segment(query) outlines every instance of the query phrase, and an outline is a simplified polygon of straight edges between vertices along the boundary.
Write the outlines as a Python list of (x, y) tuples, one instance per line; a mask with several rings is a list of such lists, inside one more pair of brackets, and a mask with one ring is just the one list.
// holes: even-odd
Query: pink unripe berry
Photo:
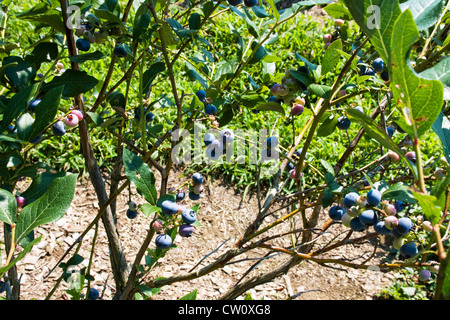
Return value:
[(304, 108), (303, 105), (297, 104), (295, 104), (291, 109), (291, 115), (295, 116), (300, 115), (304, 112)]
[(438, 178), (444, 178), (446, 176), (444, 171), (443, 168), (437, 168), (435, 171), (435, 177)]
[(341, 90), (340, 90), (338, 94), (340, 98), (341, 97), (342, 97), (346, 95), (346, 91), (347, 90), (343, 89)]
[(417, 161), (416, 160), (416, 153), (414, 151), (410, 151), (406, 153), (405, 156), (407, 159), (413, 162)]
[(66, 116), (64, 120), (64, 124), (69, 127), (74, 127), (78, 125), (79, 119), (76, 115), (70, 114)]
[(323, 38), (324, 43), (331, 43), (332, 39), (332, 35), (330, 34), (325, 34)]
[(331, 44), (331, 42), (327, 42), (326, 44), (325, 42), (324, 48), (327, 49)]
[(398, 154), (397, 153), (393, 151), (389, 151), (387, 155), (387, 156), (390, 160), (392, 163), (396, 163), (399, 162), (400, 158)]
[(335, 26), (341, 26), (346, 22), (342, 19), (335, 19), (334, 22)]
[(194, 186), (194, 193), (198, 195), (199, 194), (203, 191), (203, 186), (202, 184), (198, 184)]
[(17, 199), (17, 206), (21, 208), (25, 206), (26, 205), (26, 201), (24, 197), (20, 196), (17, 196), (16, 201)]
[(389, 216), (394, 216), (397, 212), (396, 207), (395, 209), (395, 205), (391, 204), (388, 204), (385, 209), (386, 214), (391, 215)]
[(153, 222), (152, 227), (157, 233), (161, 233), (161, 232), (163, 229), (163, 225), (161, 221), (162, 220), (157, 220)]
[(359, 206), (363, 207), (367, 205), (367, 198), (364, 196), (360, 196), (356, 198), (356, 204)]
[(426, 220), (425, 222), (424, 220), (422, 224), (425, 231), (429, 232), (433, 231), (433, 227), (430, 221)]
[(78, 118), (80, 122), (83, 118), (83, 113), (79, 110), (75, 109), (71, 111), (71, 115), (72, 114), (78, 117)]
[(393, 216), (389, 216), (384, 219), (385, 225), (387, 229), (392, 230), (398, 225), (398, 221), (397, 217)]

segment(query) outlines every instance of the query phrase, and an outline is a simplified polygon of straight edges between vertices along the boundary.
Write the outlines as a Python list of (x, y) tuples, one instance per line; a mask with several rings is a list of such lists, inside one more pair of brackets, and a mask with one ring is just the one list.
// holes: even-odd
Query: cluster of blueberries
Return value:
[[(341, 205), (335, 205), (330, 208), (328, 214), (333, 221), (339, 221), (345, 226), (356, 232), (361, 232), (366, 230), (372, 226), (374, 231), (381, 235), (389, 235), (394, 237), (393, 247), (398, 250), (406, 258), (412, 258), (418, 254), (418, 249), (416, 243), (407, 239), (407, 235), (416, 227), (411, 218), (405, 215), (400, 216), (399, 213), (405, 210), (407, 205), (402, 201), (398, 200), (391, 204), (388, 200), (382, 200), (382, 194), (379, 190), (372, 188), (367, 194), (361, 195), (356, 192), (350, 192), (345, 195), (342, 201)], [(430, 225), (428, 221), (423, 221), (423, 226), (425, 230), (430, 231)]]
[[(78, 38), (75, 43), (78, 50), (85, 52), (89, 51), (91, 47), (91, 44), (95, 43), (102, 44), (109, 34), (108, 31), (99, 27), (99, 20), (91, 14), (87, 16), (87, 21), (76, 28), (75, 33)], [(113, 51), (114, 55), (120, 58), (125, 57), (129, 54), (123, 45), (117, 44)]]
[[(258, 4), (258, 0), (244, 0), (244, 5), (247, 7), (252, 7), (257, 5)], [(237, 6), (242, 3), (242, 0), (228, 0), (229, 5), (233, 6)]]

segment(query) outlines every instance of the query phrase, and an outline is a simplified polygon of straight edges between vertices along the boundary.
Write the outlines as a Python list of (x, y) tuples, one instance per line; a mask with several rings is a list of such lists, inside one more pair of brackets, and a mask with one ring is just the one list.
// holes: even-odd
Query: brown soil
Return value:
[[(147, 278), (168, 277), (186, 272), (196, 265), (203, 258), (222, 245), (218, 250), (206, 258), (199, 266), (202, 267), (213, 261), (229, 249), (242, 234), (246, 226), (253, 221), (258, 206), (255, 192), (249, 192), (245, 199), (242, 199), (242, 191), (236, 190), (229, 184), (223, 181), (207, 181), (207, 187), (200, 201), (198, 218), (202, 226), (196, 228), (192, 237), (188, 238), (175, 237), (177, 248), (171, 249)], [(42, 239), (18, 265), (18, 271), (21, 278), (21, 300), (44, 299), (54, 286), (62, 270), (58, 267), (48, 276), (49, 270), (53, 268), (68, 248), (86, 228), (98, 210), (97, 196), (87, 179), (80, 179), (73, 202), (66, 215), (57, 222), (39, 227), (35, 230), (36, 236), (42, 235)], [(360, 300), (373, 299), (373, 295), (389, 282), (391, 275), (378, 272), (344, 268), (339, 266), (325, 267), (312, 262), (304, 262), (292, 268), (287, 274), (277, 278), (273, 281), (253, 288), (247, 292), (255, 299), (276, 300), (285, 299), (292, 294), (303, 293), (296, 300)], [(207, 300), (217, 299), (235, 284), (255, 261), (250, 258), (263, 257), (268, 251), (260, 249), (236, 258), (222, 269), (192, 281), (176, 283), (172, 285), (163, 287), (152, 299), (171, 300), (178, 299), (194, 289), (198, 289), (198, 299)], [(150, 219), (141, 214), (134, 220), (127, 219), (125, 212), (127, 207), (128, 195), (123, 193), (118, 199), (117, 223), (121, 240), (129, 263), (133, 260), (148, 230)], [(100, 290), (104, 299), (111, 299), (114, 293), (114, 285), (111, 272), (107, 242), (103, 227), (100, 223), (98, 240), (94, 250), (93, 266), (90, 274), (95, 278), (92, 285)], [(360, 245), (346, 245), (335, 250), (327, 257), (347, 259), (352, 262), (363, 261), (373, 253), (373, 243), (367, 242)], [(272, 269), (288, 258), (284, 253), (264, 260), (246, 276), (244, 280)], [(83, 246), (78, 253), (86, 259), (77, 268), (87, 267), (94, 230), (91, 230), (83, 242)], [(345, 230), (341, 225), (335, 225), (316, 242), (317, 247), (327, 243)], [(70, 287), (63, 280), (51, 298), (52, 300), (71, 299), (65, 291)], [(176, 186), (188, 178), (181, 176), (182, 172), (176, 172), (172, 181), (172, 186)], [(290, 229), (290, 222), (286, 221), (270, 233), (286, 231)], [(290, 237), (285, 237), (271, 244), (279, 246), (289, 246)], [(383, 245), (379, 245), (375, 261), (384, 255)], [(275, 212), (272, 220), (281, 217), (287, 210)], [(297, 227), (301, 225), (300, 217), (296, 217), (293, 221)], [(184, 205), (191, 206), (197, 203), (187, 199)], [(322, 212), (321, 219), (325, 219), (328, 215)], [(138, 196), (133, 196), (133, 200), (139, 201)], [(64, 262), (75, 252), (73, 250)], [(149, 248), (154, 248), (153, 241)]]

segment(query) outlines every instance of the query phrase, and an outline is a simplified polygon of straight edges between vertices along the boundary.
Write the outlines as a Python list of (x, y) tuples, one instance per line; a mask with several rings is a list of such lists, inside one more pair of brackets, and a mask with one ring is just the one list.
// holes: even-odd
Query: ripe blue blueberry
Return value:
[(380, 77), (383, 81), (387, 81), (386, 82), (390, 80), (389, 74), (388, 70), (384, 70), (386, 71), (381, 72)]
[(190, 199), (194, 201), (199, 200), (201, 196), (200, 194), (196, 194), (195, 192), (191, 191), (190, 191), (188, 195)]
[(201, 173), (197, 172), (192, 175), (192, 180), (196, 185), (199, 184), (203, 184), (204, 180), (203, 175), (202, 177)]
[(372, 206), (377, 206), (380, 202), (382, 197), (381, 192), (376, 189), (371, 189), (368, 193), (366, 198), (369, 205)]
[(367, 69), (364, 74), (366, 76), (373, 76), (375, 75), (375, 71), (371, 68), (367, 68)]
[(346, 130), (350, 127), (351, 123), (351, 122), (347, 117), (343, 116), (342, 116), (338, 118), (336, 126), (340, 129), (342, 130)]
[(385, 66), (385, 64), (382, 58), (377, 58), (373, 60), (372, 64), (372, 68), (373, 68), (375, 72), (380, 73), (384, 70)]
[(120, 58), (126, 57), (128, 53), (127, 52), (124, 47), (120, 46), (116, 46), (113, 51), (114, 55), (115, 55)]
[(201, 89), (197, 91), (196, 94), (200, 101), (204, 102), (206, 99), (206, 94), (205, 90)]
[(185, 191), (182, 190), (176, 193), (176, 201), (178, 202), (182, 201), (185, 197), (186, 194)]
[(163, 213), (168, 215), (172, 215), (178, 212), (178, 204), (169, 200), (164, 200), (161, 204), (161, 208)]
[(98, 290), (94, 288), (90, 288), (88, 292), (88, 299), (91, 300), (96, 300), (98, 299), (100, 295), (99, 296), (99, 292)]
[(401, 217), (403, 218), (398, 219), (398, 224), (395, 229), (398, 233), (402, 235), (407, 235), (405, 234), (409, 233), (413, 226), (413, 224), (410, 218), (406, 217)]
[(355, 192), (351, 192), (347, 194), (346, 194), (343, 200), (343, 206), (348, 209), (349, 208), (353, 207), (351, 206), (356, 206), (356, 201), (359, 197), (359, 194)]
[(205, 107), (205, 113), (209, 115), (215, 115), (217, 112), (217, 107), (214, 107), (216, 106), (210, 104)]
[(7, 287), (5, 282), (4, 281), (0, 281), (0, 293), (4, 293), (2, 292), (6, 291)]
[(252, 7), (258, 4), (258, 0), (244, 0), (244, 2), (245, 6), (250, 7)]
[(374, 224), (374, 231), (381, 235), (386, 235), (390, 234), (390, 231), (386, 226), (384, 221), (379, 221)]
[(42, 134), (37, 136), (31, 140), (29, 141), (33, 144), (36, 144), (42, 141)]
[(411, 258), (418, 254), (418, 249), (415, 243), (413, 242), (403, 244), (400, 248), (400, 254), (407, 258)]
[(160, 234), (156, 237), (155, 242), (157, 248), (163, 249), (167, 249), (171, 247), (172, 243), (172, 239), (169, 235), (165, 234)]
[(77, 49), (81, 51), (89, 51), (91, 45), (89, 41), (82, 38), (78, 38), (80, 39), (77, 39), (76, 44)]
[(57, 136), (62, 136), (66, 133), (66, 129), (63, 121), (59, 120), (52, 126), (52, 132)]
[(184, 224), (179, 227), (179, 232), (180, 236), (185, 237), (190, 237), (192, 234), (194, 230), (194, 228), (193, 226), (188, 224)]
[(342, 217), (346, 212), (346, 211), (343, 207), (336, 205), (330, 208), (328, 213), (330, 218), (333, 220), (338, 221), (339, 221), (343, 218)]
[(135, 210), (127, 209), (126, 214), (129, 219), (133, 219), (137, 217), (138, 212)]
[(395, 131), (395, 130), (396, 129), (391, 126), (390, 126), (386, 128), (387, 132), (390, 137), (392, 137)]
[(36, 107), (41, 101), (41, 99), (33, 99), (35, 100), (31, 100), (28, 104), (28, 107), (30, 111), (34, 112)]
[(353, 231), (360, 232), (366, 230), (366, 226), (362, 223), (359, 217), (354, 217), (350, 222), (350, 227)]
[(216, 140), (215, 135), (211, 133), (207, 133), (204, 137), (204, 139), (203, 140), (206, 146), (210, 145), (210, 144)]
[(406, 207), (406, 205), (403, 201), (399, 200), (397, 201), (396, 201), (394, 205), (397, 212), (402, 212)]
[(197, 218), (196, 214), (194, 210), (190, 209), (187, 208), (182, 211), (181, 216), (182, 219), (185, 224), (193, 224), (197, 219)]
[(365, 225), (367, 226), (371, 226), (374, 225), (377, 221), (377, 216), (374, 210), (364, 210), (359, 216), (360, 221)]
[(151, 122), (153, 121), (155, 116), (154, 115), (153, 113), (149, 112), (146, 114), (146, 122), (149, 123), (147, 122)]

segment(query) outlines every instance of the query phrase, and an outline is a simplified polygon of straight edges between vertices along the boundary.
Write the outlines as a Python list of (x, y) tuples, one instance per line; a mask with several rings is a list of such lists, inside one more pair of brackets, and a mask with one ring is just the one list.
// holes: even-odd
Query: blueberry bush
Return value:
[[(18, 2), (2, 0), (0, 15), (1, 44), (0, 91), (0, 216), (4, 233), (0, 272), (2, 297), (13, 300), (21, 298), (18, 264), (41, 238), (34, 229), (61, 219), (73, 201), (77, 181), (81, 175), (89, 176), (100, 205), (96, 216), (51, 271), (60, 277), (46, 299), (50, 299), (58, 286), (65, 286), (72, 299), (99, 300), (103, 295), (90, 285), (94, 277), (84, 268), (79, 286), (70, 287), (71, 268), (86, 259), (77, 253), (87, 233), (102, 224), (107, 237), (115, 299), (150, 299), (161, 287), (209, 275), (256, 249), (285, 256), (274, 270), (245, 279), (223, 293), (218, 299), (235, 299), (256, 286), (271, 281), (305, 260), (322, 265), (414, 274), (426, 299), (450, 299), (450, 281), (448, 221), (450, 141), (449, 108), (449, 1), (400, 0), (304, 0), (285, 7), (275, 0), (191, 0), (180, 3), (168, 0), (57, 0)], [(189, 237), (201, 226), (201, 205), (185, 206), (186, 200), (195, 202), (202, 198), (206, 181), (215, 174), (223, 175), (239, 188), (257, 190), (259, 207), (254, 208), (253, 219), (231, 248), (202, 268), (162, 279), (151, 272), (169, 250), (176, 247), (176, 236)], [(147, 236), (133, 257), (126, 256), (116, 225), (117, 196), (128, 193), (130, 199), (126, 213), (128, 220), (144, 215), (148, 221)], [(370, 241), (373, 245), (373, 255), (361, 263), (325, 256), (340, 247)], [(391, 241), (391, 253), (374, 266), (372, 262), (381, 238)], [(343, 226), (346, 230), (327, 244), (316, 245), (322, 234)], [(307, 17), (307, 11), (320, 5), (327, 15), (322, 25)], [(180, 164), (185, 172), (179, 185), (170, 185), (169, 177)], [(383, 290), (387, 298), (402, 298), (399, 286)], [(280, 224), (294, 225), (289, 232), (270, 233)], [(278, 239), (289, 239), (287, 247), (274, 244)], [(228, 161), (235, 151), (239, 158)], [(156, 171), (161, 180), (157, 188)]]

